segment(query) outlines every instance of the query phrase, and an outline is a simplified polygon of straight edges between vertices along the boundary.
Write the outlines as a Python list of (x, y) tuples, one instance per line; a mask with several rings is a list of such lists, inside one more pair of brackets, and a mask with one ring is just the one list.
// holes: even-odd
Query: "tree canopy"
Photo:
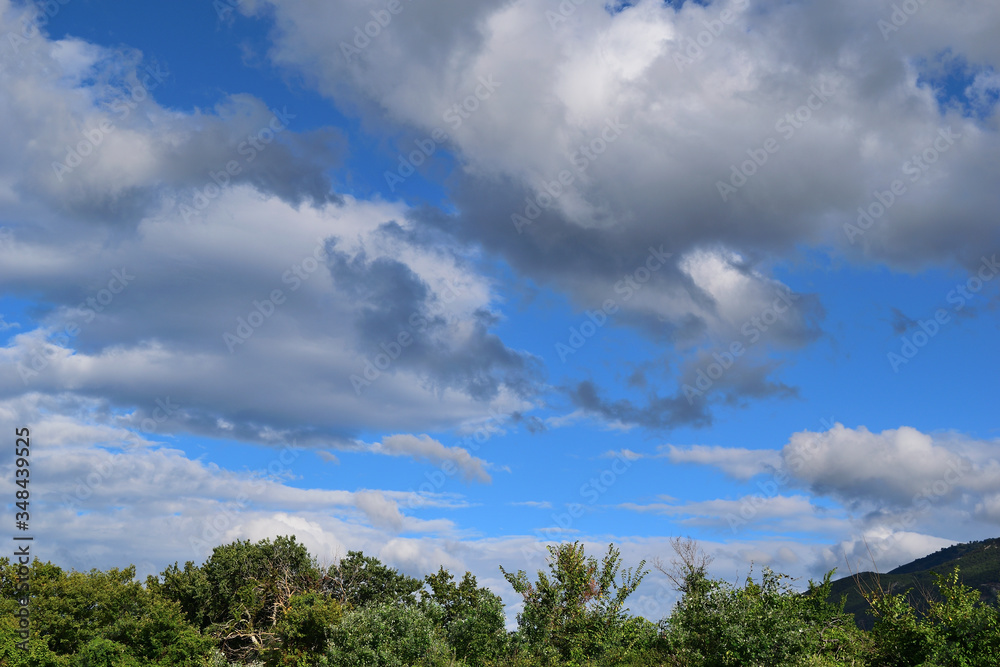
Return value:
[[(350, 665), (379, 666), (520, 667), (550, 665), (719, 667), (811, 665), (981, 667), (997, 665), (1000, 654), (1000, 614), (995, 606), (962, 582), (959, 570), (937, 577), (934, 594), (915, 606), (907, 592), (864, 587), (874, 622), (871, 632), (858, 628), (840, 604), (830, 603), (831, 573), (797, 592), (787, 576), (767, 569), (739, 585), (709, 578), (709, 559), (693, 541), (674, 540), (676, 557), (669, 568), (656, 558), (653, 565), (673, 583), (681, 598), (666, 618), (652, 620), (629, 613), (628, 603), (649, 573), (644, 562), (625, 568), (619, 550), (611, 544), (601, 558), (587, 555), (582, 543), (550, 545), (547, 565), (534, 576), (499, 569), (521, 600), (516, 629), (506, 630), (503, 601), (466, 571), (460, 579), (443, 568), (418, 580), (356, 550), (323, 568), (293, 536), (255, 542), (239, 541), (217, 547), (204, 564), (171, 565), (142, 583), (135, 579), (135, 567), (76, 573), (36, 559), (27, 567), (0, 557), (0, 665), (15, 667), (305, 667)], [(21, 636), (24, 570), (28, 568), (30, 637)]]

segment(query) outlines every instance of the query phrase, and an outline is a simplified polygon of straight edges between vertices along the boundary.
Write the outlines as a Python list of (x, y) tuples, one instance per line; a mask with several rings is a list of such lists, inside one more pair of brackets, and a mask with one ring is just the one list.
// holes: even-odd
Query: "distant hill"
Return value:
[(936, 592), (934, 573), (949, 574), (957, 564), (962, 583), (980, 590), (984, 601), (996, 604), (1000, 588), (1000, 537), (987, 540), (954, 545), (896, 568), (887, 573), (879, 574), (868, 571), (834, 580), (830, 599), (837, 604), (846, 593), (845, 611), (854, 614), (858, 626), (870, 630), (874, 619), (868, 612), (869, 605), (862, 597), (858, 589), (858, 581), (868, 589), (876, 588), (879, 582), (883, 590), (901, 592), (911, 589), (910, 600), (919, 610), (926, 596)]

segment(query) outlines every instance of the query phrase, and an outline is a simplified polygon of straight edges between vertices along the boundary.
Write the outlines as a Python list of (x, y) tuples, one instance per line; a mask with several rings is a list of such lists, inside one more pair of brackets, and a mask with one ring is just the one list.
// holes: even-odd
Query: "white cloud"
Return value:
[(967, 491), (981, 491), (997, 483), (997, 461), (1000, 451), (997, 442), (978, 442), (979, 451), (991, 459), (987, 462), (977, 462), (964, 455), (953, 437), (936, 437), (906, 426), (873, 433), (862, 427), (853, 430), (838, 423), (828, 431), (820, 433), (804, 431), (793, 435), (781, 453), (785, 468), (796, 480), (809, 486), (815, 493), (832, 496), (847, 502), (864, 502), (898, 507), (919, 506), (953, 502)]
[(548, 501), (521, 501), (515, 502), (508, 503), (513, 506), (518, 506), (529, 507), (539, 509), (552, 509), (552, 504)]
[(673, 464), (694, 463), (716, 467), (726, 474), (736, 479), (747, 480), (757, 475), (775, 471), (780, 463), (780, 454), (775, 450), (754, 450), (742, 448), (716, 446), (696, 445), (681, 447), (674, 445), (666, 445), (666, 455)]
[(450, 475), (459, 470), (465, 479), (483, 482), (491, 482), (491, 477), (486, 471), (487, 463), (481, 459), (471, 456), (467, 450), (459, 447), (447, 447), (427, 435), (396, 434), (384, 437), (381, 442), (369, 446), (369, 450), (393, 456), (410, 456), (419, 460), (425, 460), (437, 464), (450, 463)]
[(844, 527), (843, 518), (839, 512), (830, 515), (806, 496), (765, 495), (755, 494), (736, 499), (717, 499), (700, 501), (645, 503), (621, 503), (619, 507), (627, 510), (676, 517), (682, 525), (709, 526), (729, 529), (734, 536), (745, 531), (753, 530), (793, 532), (815, 532), (821, 534), (828, 534)]

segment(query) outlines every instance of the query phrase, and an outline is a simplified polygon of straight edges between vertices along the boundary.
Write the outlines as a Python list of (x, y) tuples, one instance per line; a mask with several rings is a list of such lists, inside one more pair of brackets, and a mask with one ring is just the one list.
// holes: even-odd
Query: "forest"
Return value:
[[(174, 564), (142, 582), (135, 578), (135, 567), (76, 573), (36, 559), (27, 566), (5, 557), (0, 560), (0, 665), (15, 667), (310, 667), (314, 666), (423, 667), (617, 666), (897, 666), (982, 667), (1000, 665), (1000, 629), (996, 604), (984, 601), (979, 591), (963, 584), (958, 568), (935, 576), (934, 588), (921, 595), (858, 578), (859, 591), (869, 605), (870, 630), (862, 629), (840, 600), (831, 600), (832, 571), (802, 592), (788, 576), (765, 569), (738, 585), (708, 577), (709, 558), (693, 540), (674, 538), (672, 560), (626, 567), (613, 543), (600, 557), (587, 554), (579, 542), (548, 546), (547, 569), (531, 574), (498, 569), (524, 601), (514, 630), (507, 631), (502, 600), (467, 572), (459, 579), (443, 568), (418, 580), (354, 550), (330, 566), (322, 566), (294, 536), (219, 545), (205, 563)], [(666, 576), (678, 592), (678, 602), (665, 618), (654, 621), (628, 613), (628, 598), (653, 569)]]

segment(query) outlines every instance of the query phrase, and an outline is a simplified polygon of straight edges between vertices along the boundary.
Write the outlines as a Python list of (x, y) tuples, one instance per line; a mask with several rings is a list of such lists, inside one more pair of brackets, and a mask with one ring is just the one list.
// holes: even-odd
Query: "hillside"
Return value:
[(1000, 591), (1000, 537), (987, 540), (958, 544), (900, 566), (887, 573), (879, 574), (869, 571), (859, 573), (855, 576), (847, 576), (834, 581), (830, 599), (836, 603), (846, 594), (845, 611), (853, 614), (860, 628), (871, 629), (873, 618), (868, 612), (868, 604), (861, 596), (858, 588), (859, 582), (869, 589), (876, 587), (879, 581), (883, 589), (901, 592), (910, 589), (910, 602), (920, 609), (926, 596), (934, 591), (935, 573), (946, 574), (958, 565), (962, 582), (967, 585), (979, 589), (983, 596), (984, 601), (995, 602)]

